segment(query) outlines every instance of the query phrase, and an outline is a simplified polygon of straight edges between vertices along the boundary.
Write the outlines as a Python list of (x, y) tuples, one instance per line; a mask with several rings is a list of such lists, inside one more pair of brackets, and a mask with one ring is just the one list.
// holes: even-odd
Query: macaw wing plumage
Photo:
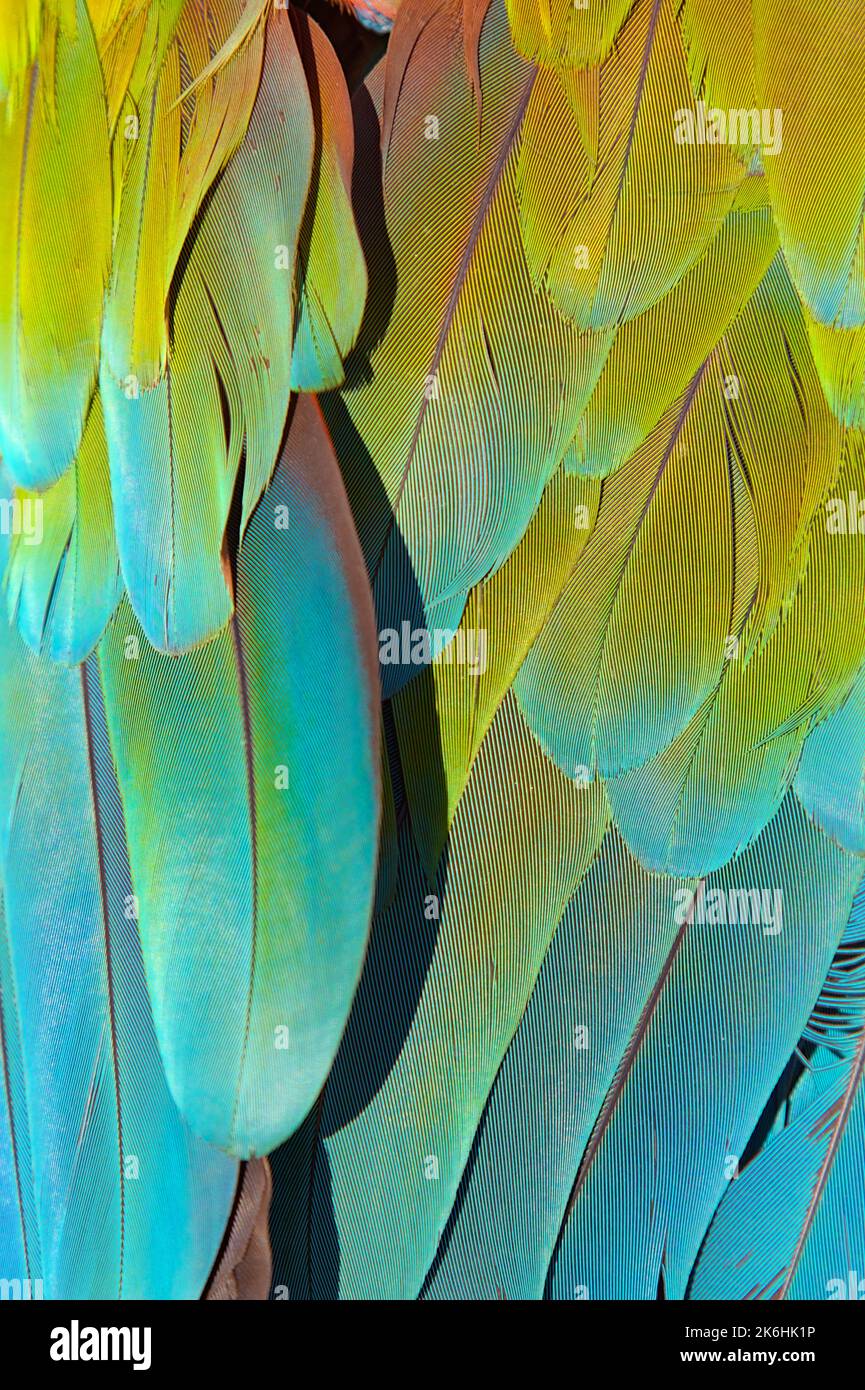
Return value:
[[(0, 849), (3, 891), (0, 912), (0, 1030), (2, 1034), (0, 1205), (4, 1277), (30, 1281), (31, 1297), (59, 1298), (197, 1298), (220, 1247), (237, 1180), (237, 1164), (190, 1132), (168, 1091), (151, 1017), (138, 931), (138, 901), (131, 882), (124, 813), (111, 757), (98, 669), (94, 661), (71, 670), (34, 658), (6, 626), (2, 626), (3, 764)], [(51, 813), (45, 816), (45, 786), (51, 786)]]
[(814, 13), (800, 0), (587, 0), (345, 0), (319, 23), (286, 0), (15, 0), (0, 12), (0, 1113), (0, 1283), (54, 1298), (671, 1300), (860, 1298), (865, 1257), (865, 928), (865, 329), (861, 27), (853, 0)]

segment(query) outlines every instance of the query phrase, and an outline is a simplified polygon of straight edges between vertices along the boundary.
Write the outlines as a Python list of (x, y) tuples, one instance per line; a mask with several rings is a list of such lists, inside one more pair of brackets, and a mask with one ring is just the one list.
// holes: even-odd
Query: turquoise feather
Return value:
[(98, 649), (111, 741), (126, 810), (133, 884), (140, 900), (142, 945), (156, 1028), (172, 1093), (195, 1131), (239, 1156), (266, 1153), (295, 1129), (314, 1101), (336, 1053), (362, 963), (371, 912), (378, 829), (379, 716), (374, 706), (376, 651), (369, 588), (335, 460), (314, 398), (299, 397), (279, 467), (246, 532), (237, 563), (234, 620), (217, 638), (179, 659), (153, 651), (125, 604)]
[(805, 1073), (787, 1103), (785, 1120), (723, 1198), (698, 1260), (688, 1296), (694, 1299), (738, 1298), (861, 1299), (865, 1291), (865, 1188), (861, 1179), (865, 1162), (865, 980), (865, 893), (859, 890), (836, 962), (837, 968), (822, 996), (806, 1037), (822, 1037), (822, 1044), (808, 1053)]
[(675, 937), (673, 892), (696, 883), (649, 874), (631, 857), (616, 829), (610, 828), (595, 861), (564, 913), (523, 1018), (502, 1064), (484, 1112), (451, 1217), (425, 1285), (425, 1299), (540, 1299), (577, 1167), (604, 1098)]
[(98, 671), (94, 664), (71, 671), (33, 658), (5, 625), (0, 625), (4, 759), (0, 811), (0, 1016), (0, 1239), (4, 1278), (29, 1280), (31, 1298), (197, 1298), (203, 1289), (231, 1212), (238, 1165), (195, 1137), (182, 1120), (167, 1088), (151, 1020), (129, 875), (123, 811), (109, 753)]
[(598, 788), (577, 789), (546, 761), (509, 697), (488, 730), (457, 813), (450, 845), (433, 882), (426, 882), (407, 822), (401, 817), (399, 881), (394, 902), (376, 921), (358, 995), (346, 1035), (315, 1114), (273, 1162), (279, 1197), (274, 1202), (275, 1283), (286, 1285), (291, 1297), (414, 1298), (419, 1294), (455, 1197), (489, 1090), (528, 1001), (548, 945), (568, 901), (599, 846), (606, 822), (606, 808)]
[[(749, 851), (704, 882), (703, 913), (714, 903), (715, 920), (699, 921), (699, 898), (686, 916), (637, 1031), (628, 1047), (585, 1152), (547, 1284), (547, 1295), (558, 1300), (582, 1297), (655, 1299), (661, 1287), (667, 1298), (682, 1298), (708, 1225), (752, 1135), (763, 1108), (805, 1026), (845, 928), (862, 874), (862, 861), (835, 846), (809, 823), (792, 792), (769, 827)], [(770, 908), (760, 920), (730, 922), (731, 891), (768, 891)], [(726, 922), (717, 921), (719, 900), (725, 905)]]
[(96, 645), (123, 592), (114, 528), (107, 448), (101, 398), (98, 390), (93, 397), (77, 459), (68, 473), (43, 496), (21, 498), (22, 518), (30, 507), (31, 535), (23, 531), (13, 538), (5, 583), (8, 613), (26, 644), (35, 652), (70, 665), (86, 660)]
[(856, 853), (865, 853), (865, 668), (862, 669), (848, 697), (839, 709), (815, 727), (806, 741), (793, 787), (806, 809), (820, 827), (838, 843)]

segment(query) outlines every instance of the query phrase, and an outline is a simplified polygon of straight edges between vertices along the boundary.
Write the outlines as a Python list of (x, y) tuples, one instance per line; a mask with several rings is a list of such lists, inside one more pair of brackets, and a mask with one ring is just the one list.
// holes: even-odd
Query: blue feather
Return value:
[(785, 1122), (723, 1197), (695, 1270), (689, 1297), (696, 1299), (736, 1298), (857, 1299), (865, 1295), (865, 1099), (865, 890), (859, 889), (837, 958), (803, 1040), (820, 1042), (807, 1058), (805, 1071), (786, 1105)]
[[(740, 1161), (767, 1100), (805, 1026), (844, 929), (862, 873), (861, 861), (839, 849), (811, 825), (792, 793), (773, 821), (747, 853), (707, 879), (682, 925), (648, 1007), (630, 1043), (584, 1155), (547, 1286), (549, 1297), (570, 1300), (580, 1288), (591, 1298), (656, 1298), (661, 1286), (668, 1298), (681, 1298), (712, 1215)], [(766, 911), (743, 913), (738, 893), (778, 893)]]
[(0, 1014), (2, 1018), (2, 1073), (0, 1077), (0, 1268), (6, 1278), (31, 1281), (32, 1296), (86, 1298), (195, 1298), (201, 1294), (232, 1207), (238, 1165), (191, 1134), (170, 1096), (157, 1047), (144, 976), (127, 855), (124, 815), (109, 751), (98, 671), (93, 663), (71, 671), (33, 657), (4, 623), (0, 627), (4, 756), (0, 781)]

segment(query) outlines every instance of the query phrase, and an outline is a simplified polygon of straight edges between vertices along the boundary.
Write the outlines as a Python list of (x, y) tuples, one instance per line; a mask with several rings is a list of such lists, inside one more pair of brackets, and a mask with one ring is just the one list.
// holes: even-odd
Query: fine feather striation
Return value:
[(115, 190), (115, 221), (111, 272), (102, 338), (103, 373), (121, 384), (132, 378), (139, 391), (159, 384), (166, 370), (169, 348), (168, 294), (187, 237), (209, 188), (241, 141), (247, 129), (262, 69), (263, 25), (259, 22), (235, 56), (198, 85), (220, 43), (232, 33), (244, 8), (242, 0), (212, 0), (207, 7), (184, 4), (177, 19), (175, 6), (152, 5), (113, 140), (112, 155)]
[(345, 377), (344, 362), (358, 335), (366, 297), (367, 271), (352, 211), (351, 184), (354, 155), (354, 130), (350, 100), (336, 53), (321, 28), (310, 18), (298, 16), (299, 46), (309, 86), (316, 140), (311, 186), (299, 242), (295, 271), (297, 310), (291, 365), (291, 389), (322, 391), (339, 386)]
[(456, 814), (447, 853), (433, 882), (425, 880), (406, 820), (402, 816), (396, 900), (374, 923), (364, 973), (343, 1043), (315, 1114), (273, 1161), (275, 1184), (271, 1232), (275, 1256), (275, 1281), (296, 1298), (416, 1298), (453, 1204), (490, 1087), (522, 1014), (561, 914), (597, 850), (606, 824), (606, 808), (597, 788), (575, 789), (543, 755), (508, 696), (490, 725)]
[(111, 244), (111, 172), (103, 80), (94, 37), (84, 0), (46, 15), (37, 51), (23, 76), (20, 100), (9, 96), (0, 108), (0, 384), (0, 451), (12, 479), (23, 488), (43, 490), (62, 477), (78, 450), (97, 373), (104, 292), (108, 276)]
[[(865, 668), (858, 673), (847, 699), (831, 716), (818, 723), (809, 734), (797, 769), (794, 788), (802, 804), (820, 828), (837, 843), (852, 852), (865, 853)], [(856, 544), (856, 540), (849, 536), (847, 544)]]
[[(696, 374), (685, 396), (670, 409), (642, 448), (605, 485), (596, 526), (547, 623), (520, 669), (514, 685), (523, 710), (546, 750), (569, 776), (607, 774), (644, 762), (674, 737), (716, 683), (723, 666), (725, 641), (735, 600), (732, 536), (735, 500), (725, 445), (721, 375), (709, 365)], [(694, 497), (699, 492), (702, 507), (714, 518), (712, 527), (700, 528), (690, 516)]]
[(702, 98), (707, 106), (725, 110), (755, 107), (753, 67), (753, 21), (751, 0), (734, 0), (722, 11), (709, 0), (680, 0), (677, 9), (677, 17), (687, 58), (689, 75), (695, 95)]
[(548, 1297), (571, 1299), (579, 1287), (592, 1298), (681, 1298), (712, 1216), (747, 1146), (765, 1104), (806, 1025), (843, 933), (862, 877), (862, 861), (836, 847), (812, 825), (791, 793), (770, 825), (747, 852), (704, 882), (686, 910), (681, 899), (676, 919), (682, 924), (638, 1026), (629, 1044), (582, 1159), (547, 1285)]
[[(841, 5), (818, 17), (797, 7), (737, 0), (722, 12), (709, 0), (685, 0), (678, 11), (694, 89), (711, 108), (742, 117), (777, 135), (769, 150), (759, 149), (788, 268), (805, 304), (805, 316), (815, 362), (830, 406), (843, 425), (859, 429), (865, 425), (865, 340), (861, 275), (862, 253), (862, 207), (865, 170), (860, 151), (843, 143), (843, 153), (831, 134), (849, 127), (860, 104), (861, 76), (854, 51), (862, 43), (855, 6)], [(844, 75), (837, 74), (836, 52), (845, 52)], [(810, 80), (800, 81), (803, 63)], [(759, 101), (782, 103), (760, 108)], [(832, 72), (824, 81), (820, 72)]]
[(569, 904), (555, 934), (524, 1015), (500, 1069), (476, 1133), (472, 1153), (424, 1291), (425, 1299), (540, 1299), (576, 1171), (604, 1099), (676, 936), (675, 892), (695, 888), (695, 882), (647, 874), (631, 856), (617, 831), (611, 826), (593, 863)]
[[(14, 176), (3, 182), (9, 206), (0, 234), (8, 238), (5, 291), (0, 283), (0, 363), (7, 361), (0, 401), (0, 446), (27, 506), (43, 491), (45, 545), (16, 544), (7, 602), (28, 645), (67, 663), (87, 658), (118, 600), (117, 554), (134, 611), (148, 638), (160, 650), (183, 652), (226, 626), (232, 614), (228, 525), (240, 462), (245, 461), (241, 535), (276, 463), (292, 389), (322, 389), (338, 384), (361, 318), (367, 278), (348, 196), (353, 141), (346, 91), (335, 56), (322, 32), (304, 18), (243, 5), (229, 0), (206, 6), (93, 0), (92, 23), (81, 0), (77, 19), (66, 2), (43, 13), (43, 57), (31, 65), (28, 100), (8, 98), (2, 132)], [(45, 469), (33, 462), (44, 445), (55, 462)]]
[(0, 12), (0, 101), (20, 99), (20, 84), (36, 54), (39, 47), (43, 22), (43, 0), (22, 0), (18, 4), (6, 6)]
[(742, 184), (728, 216), (702, 256), (666, 295), (648, 310), (621, 325), (573, 439), (567, 465), (586, 475), (602, 477), (616, 470), (642, 445), (671, 403), (686, 390), (692, 378), (755, 293), (777, 250), (777, 236), (766, 198), (764, 177), (753, 175)]
[[(102, 70), (108, 119), (109, 135), (113, 141), (122, 107), (145, 40), (150, 44), (153, 33), (153, 14), (148, 20), (148, 10), (153, 10), (147, 0), (86, 0), (94, 31)], [(167, 50), (186, 0), (162, 0), (160, 29), (162, 50)], [(126, 126), (123, 131), (124, 138), (132, 138), (132, 127)], [(127, 114), (133, 114), (135, 107), (127, 107)]]
[[(244, 440), (247, 448), (244, 521), (274, 467), (289, 401), (287, 343), (292, 335), (294, 258), (312, 166), (313, 126), (305, 79), (289, 17), (275, 14), (269, 26), (262, 78), (244, 143), (228, 166), (202, 216), (173, 304), (171, 345), (165, 369), (151, 388), (112, 371), (110, 352), (103, 354), (101, 377), (118, 548), (131, 604), (150, 642), (163, 651), (183, 651), (225, 627), (233, 610), (222, 549)], [(179, 122), (180, 108), (169, 114)]]
[(471, 591), (457, 632), (429, 667), (392, 697), (392, 708), (413, 832), (427, 876), (433, 878), (457, 807), (483, 739), (524, 658), (565, 585), (595, 523), (600, 492), (599, 480), (576, 477), (562, 467), (554, 475), (524, 536), (502, 568)]
[(865, 895), (860, 888), (830, 975), (805, 1035), (822, 1043), (807, 1058), (804, 1074), (787, 1102), (785, 1122), (724, 1195), (698, 1260), (688, 1293), (691, 1299), (844, 1299), (861, 1297), (861, 1272), (865, 1266), (865, 1209), (861, 1177), (865, 1152), (865, 957)]
[(101, 399), (98, 389), (93, 396), (76, 461), (63, 477), (42, 495), (18, 493), (17, 498), (22, 524), (12, 539), (5, 581), (8, 614), (32, 651), (71, 666), (88, 659), (124, 592), (115, 538), (108, 458)]
[(862, 222), (865, 203), (865, 151), (862, 142), (844, 135), (857, 127), (865, 96), (865, 36), (857, 0), (841, 0), (814, 13), (805, 0), (755, 0), (753, 11), (753, 64), (756, 106), (784, 122), (778, 150), (762, 155), (780, 239), (794, 284), (819, 323), (841, 328), (865, 325), (865, 229)]
[[(823, 510), (817, 509), (808, 538), (808, 561), (796, 595), (766, 641), (751, 646), (746, 621), (736, 655), (726, 662), (720, 682), (680, 736), (654, 760), (605, 782), (615, 820), (631, 849), (648, 868), (675, 873), (702, 873), (719, 868), (751, 842), (777, 811), (794, 776), (811, 722), (832, 713), (845, 700), (862, 663), (865, 638), (859, 618), (865, 571), (865, 548), (860, 537), (835, 536), (827, 532)], [(863, 441), (848, 434), (838, 484), (841, 495), (862, 487)]]
[(375, 701), (375, 640), (368, 586), (335, 460), (314, 400), (299, 397), (277, 473), (249, 525), (237, 562), (235, 618), (215, 640), (177, 659), (151, 649), (125, 604), (99, 647), (111, 739), (127, 816), (133, 882), (141, 905), (141, 937), (156, 1027), (173, 1095), (195, 1131), (241, 1157), (268, 1152), (299, 1124), (321, 1087), (339, 1043), (363, 957), (369, 925), (378, 831), (379, 717)]
[(348, 100), (335, 56), (324, 35), (308, 21), (275, 12), (267, 24), (261, 80), (244, 138), (211, 190), (184, 251), (183, 269), (171, 303), (171, 339), (165, 371), (151, 390), (115, 377), (104, 357), (102, 375), (117, 536), (123, 572), (133, 608), (150, 641), (162, 650), (182, 652), (227, 624), (233, 608), (226, 559), (226, 529), (241, 456), (244, 460), (241, 536), (275, 466), (293, 388), (322, 389), (342, 379), (342, 361), (357, 332), (365, 296), (363, 260), (345, 186), (351, 159)]
[[(622, 777), (665, 754), (693, 723), (696, 738), (719, 690), (746, 689), (761, 670), (772, 697), (744, 696), (765, 737), (806, 701), (814, 662), (825, 637), (849, 686), (857, 666), (855, 641), (846, 654), (843, 611), (825, 627), (811, 621), (832, 574), (852, 604), (861, 551), (827, 548), (820, 500), (841, 475), (842, 435), (827, 407), (809, 351), (806, 326), (780, 259), (776, 259), (753, 298), (646, 441), (604, 485), (597, 524), (553, 612), (516, 678), (517, 697), (545, 748), (571, 776), (580, 767), (608, 778)], [(654, 867), (682, 874), (719, 866), (724, 858), (699, 866), (653, 861)], [(848, 441), (846, 472), (856, 474), (855, 441)], [(691, 766), (683, 745), (670, 757), (686, 772)], [(803, 591), (809, 560), (813, 574)]]
[[(637, 0), (611, 54), (599, 71), (597, 84), (570, 85), (554, 67), (539, 69), (526, 112), (516, 178), (521, 228), (533, 280), (546, 289), (559, 308), (583, 329), (614, 328), (652, 307), (697, 262), (722, 225), (748, 170), (735, 145), (680, 140), (684, 112), (693, 119), (694, 100), (672, 0)], [(597, 154), (587, 149), (586, 132), (597, 119)]]
[(842, 425), (859, 430), (865, 429), (865, 327), (845, 328), (825, 325), (817, 321), (811, 312), (806, 312), (807, 324), (813, 356), (828, 403)]
[(865, 281), (863, 270), (863, 202), (865, 198), (865, 155), (860, 142), (844, 137), (856, 127), (865, 94), (865, 42), (857, 0), (844, 0), (815, 12), (804, 0), (736, 0), (722, 12), (708, 0), (683, 0), (679, 16), (693, 87), (720, 116), (746, 120), (765, 173), (780, 239), (793, 282), (818, 324), (841, 330), (865, 324)]
[(167, 1088), (153, 1028), (136, 923), (137, 905), (129, 877), (124, 814), (109, 750), (98, 671), (93, 662), (72, 671), (32, 657), (5, 623), (0, 626), (4, 752), (0, 812), (0, 1036), (0, 1260), (5, 1277), (37, 1282), (48, 1299), (198, 1298), (213, 1263), (232, 1204), (238, 1166), (189, 1132)]
[(209, 1301), (261, 1301), (267, 1298), (271, 1283), (271, 1255), (268, 1234), (268, 1221), (272, 1182), (267, 1158), (252, 1160), (242, 1166), (242, 1174), (233, 1212), (226, 1234), (221, 1255), (213, 1271), (204, 1296)]
[[(522, 124), (535, 73), (512, 49), (502, 0), (491, 4), (479, 38), (478, 61), (484, 94), (480, 110), (465, 61), (460, 0), (437, 0), (433, 7), (411, 1), (399, 11), (384, 71), (355, 97), (358, 155), (374, 169), (380, 129), (382, 188), (366, 175), (358, 181), (356, 209), (368, 258), (372, 304), (339, 397), (326, 403), (372, 580), (380, 628), (458, 626), (468, 590), (501, 566), (519, 541), (565, 451), (609, 347), (610, 334), (580, 334), (530, 280), (519, 230), (515, 180)], [(384, 671), (386, 697), (410, 679), (411, 666)]]
[[(573, 0), (507, 0), (507, 10), (514, 45), (525, 57), (551, 68), (583, 68), (598, 64), (608, 55), (633, 4), (633, 0), (606, 0), (602, 3), (576, 5)], [(483, 0), (465, 0), (467, 10), (482, 5)]]

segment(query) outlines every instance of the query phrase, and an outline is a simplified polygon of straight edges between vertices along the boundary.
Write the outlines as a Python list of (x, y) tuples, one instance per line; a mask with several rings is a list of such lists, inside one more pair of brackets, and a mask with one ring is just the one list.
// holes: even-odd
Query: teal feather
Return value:
[(312, 1106), (336, 1052), (361, 966), (369, 927), (377, 849), (379, 761), (374, 629), (368, 583), (334, 456), (315, 400), (298, 397), (279, 467), (246, 532), (236, 567), (235, 617), (226, 632), (181, 658), (165, 656), (152, 649), (125, 604), (99, 647), (110, 734), (126, 810), (133, 884), (140, 900), (142, 944), (157, 1032), (173, 1094), (194, 1130), (240, 1157), (267, 1152), (291, 1133)]
[[(835, 846), (810, 824), (792, 792), (768, 828), (747, 853), (704, 881), (704, 924), (690, 908), (603, 1106), (581, 1164), (546, 1289), (551, 1298), (591, 1297), (654, 1299), (662, 1288), (667, 1298), (682, 1298), (711, 1218), (751, 1138), (765, 1104), (806, 1025), (846, 925), (862, 873), (861, 861)], [(731, 904), (730, 892), (766, 891), (775, 894), (760, 921), (719, 922), (719, 902)]]
[(598, 855), (561, 920), (523, 1018), (500, 1069), (478, 1130), (452, 1215), (423, 1293), (429, 1299), (537, 1299), (542, 1297), (547, 1271), (576, 1171), (601, 1105), (674, 939), (676, 927), (671, 907), (675, 890), (696, 884), (648, 874), (630, 855), (617, 831), (610, 827)]
[(274, 1160), (275, 1196), (271, 1227), (277, 1257), (274, 1278), (295, 1298), (416, 1298), (434, 1257), (495, 1075), (524, 1011), (547, 948), (568, 901), (599, 846), (606, 822), (606, 808), (598, 788), (576, 789), (545, 758), (508, 697), (486, 735), (456, 815), (450, 845), (433, 882), (426, 882), (406, 819), (401, 817), (398, 888), (393, 904), (375, 921), (363, 977), (346, 1035), (314, 1116)]
[(0, 1057), (2, 1061), (2, 1085), (0, 1089), (0, 1245), (7, 1277), (21, 1280), (29, 1295), (38, 1296), (40, 1279), (44, 1288), (39, 1215), (37, 1208), (30, 1126), (27, 1116), (26, 1072), (3, 899), (0, 894)]
[(109, 752), (98, 671), (94, 663), (71, 671), (31, 657), (4, 623), (0, 628), (4, 730), (0, 815), (0, 1032), (0, 1248), (4, 1278), (30, 1280), (31, 1298), (195, 1298), (201, 1295), (231, 1211), (238, 1165), (190, 1133), (168, 1092), (151, 1019), (129, 875), (123, 810)]
[(821, 722), (812, 730), (805, 744), (797, 771), (794, 788), (805, 808), (823, 830), (847, 849), (865, 854), (865, 668), (862, 669), (848, 697), (837, 711)]
[(807, 1055), (805, 1074), (788, 1102), (786, 1120), (723, 1197), (698, 1261), (688, 1296), (694, 1299), (736, 1298), (857, 1299), (865, 1294), (865, 1188), (861, 1179), (865, 1162), (865, 998), (865, 893), (859, 890), (836, 962), (804, 1039), (819, 1037), (821, 1044)]
[(77, 458), (69, 472), (43, 496), (21, 498), (22, 518), (30, 507), (30, 534), (23, 528), (13, 539), (5, 582), (8, 613), (30, 650), (70, 665), (86, 660), (96, 645), (123, 592), (114, 528), (108, 459), (101, 399), (98, 391), (94, 394)]

